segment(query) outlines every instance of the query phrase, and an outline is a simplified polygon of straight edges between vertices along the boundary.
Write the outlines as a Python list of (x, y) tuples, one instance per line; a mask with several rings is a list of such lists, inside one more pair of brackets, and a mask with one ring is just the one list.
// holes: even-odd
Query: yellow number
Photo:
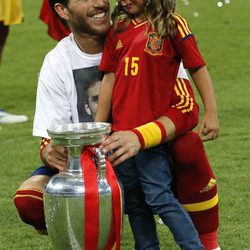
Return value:
[(125, 60), (125, 76), (128, 76), (128, 69), (129, 61), (129, 57), (126, 57)]
[(138, 73), (139, 68), (138, 64), (139, 60), (139, 57), (132, 57), (131, 70), (131, 74), (132, 76), (136, 76)]
[(139, 68), (139, 57), (132, 57), (131, 60), (131, 66), (130, 63), (130, 59), (131, 58), (127, 57), (125, 59), (125, 76), (128, 76), (129, 72), (129, 65), (130, 67), (130, 73), (132, 76), (136, 76), (138, 74)]

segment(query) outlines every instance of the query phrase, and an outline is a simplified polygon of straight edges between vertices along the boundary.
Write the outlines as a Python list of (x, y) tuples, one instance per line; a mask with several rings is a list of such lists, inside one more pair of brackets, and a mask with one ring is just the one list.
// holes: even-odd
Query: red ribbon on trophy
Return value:
[[(97, 156), (93, 150), (93, 147), (84, 147), (81, 157), (81, 162), (83, 174), (83, 178), (85, 186), (85, 194), (84, 201), (85, 207), (84, 216), (85, 220), (84, 231), (84, 250), (98, 250), (98, 243), (99, 221), (99, 198), (97, 178), (97, 171), (93, 156)], [(112, 219), (110, 232), (108, 240), (106, 245), (105, 250), (109, 250), (113, 249), (120, 250), (121, 233), (122, 217), (122, 204), (121, 206), (122, 198), (121, 191), (113, 169), (110, 162), (106, 158), (106, 177), (107, 181), (111, 188), (112, 198)]]

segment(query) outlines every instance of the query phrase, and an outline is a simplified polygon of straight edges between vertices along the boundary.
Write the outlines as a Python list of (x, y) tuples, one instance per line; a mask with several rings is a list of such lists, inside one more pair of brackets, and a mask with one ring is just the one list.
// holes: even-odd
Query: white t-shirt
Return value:
[[(96, 78), (100, 80), (102, 76), (98, 70), (98, 66), (100, 62), (102, 54), (89, 55), (81, 51), (76, 43), (72, 34), (69, 35), (69, 36), (61, 40), (54, 49), (47, 54), (44, 60), (39, 76), (36, 101), (36, 107), (33, 128), (33, 135), (36, 136), (49, 138), (47, 131), (47, 129), (57, 125), (89, 121), (93, 120), (84, 110), (83, 106), (86, 89), (90, 82), (97, 81)], [(178, 77), (180, 77), (188, 79), (186, 72), (181, 64), (178, 74)]]
[(77, 99), (77, 88), (76, 83), (81, 80), (76, 80), (79, 74), (76, 74), (80, 71), (84, 75), (88, 69), (95, 70), (96, 72), (101, 58), (101, 53), (94, 55), (87, 54), (81, 51), (77, 45), (72, 34), (69, 35), (69, 36), (61, 40), (54, 49), (47, 54), (43, 63), (39, 76), (36, 103), (36, 107), (33, 128), (33, 136), (48, 137), (47, 129), (57, 125), (79, 122), (79, 115), (77, 107), (78, 97)]

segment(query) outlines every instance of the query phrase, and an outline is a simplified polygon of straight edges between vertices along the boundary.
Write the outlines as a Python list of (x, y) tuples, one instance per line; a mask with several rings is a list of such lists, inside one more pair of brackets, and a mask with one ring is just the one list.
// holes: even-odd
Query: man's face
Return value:
[(69, 19), (67, 20), (72, 29), (77, 32), (84, 34), (95, 35), (105, 35), (108, 30), (110, 22), (110, 11), (109, 0), (69, 0), (68, 7), (67, 7), (69, 15), (68, 16)]
[(94, 120), (96, 114), (98, 101), (99, 91), (101, 83), (101, 81), (99, 81), (94, 84), (94, 85), (89, 88), (87, 92), (88, 98), (86, 103), (85, 104), (85, 110), (88, 114), (92, 116)]

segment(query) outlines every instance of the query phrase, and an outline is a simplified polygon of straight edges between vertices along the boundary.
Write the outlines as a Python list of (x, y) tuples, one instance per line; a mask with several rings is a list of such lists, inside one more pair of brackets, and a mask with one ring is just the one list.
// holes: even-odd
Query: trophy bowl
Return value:
[(87, 122), (83, 123), (74, 123), (62, 125), (58, 125), (50, 128), (46, 131), (48, 131), (48, 135), (52, 138), (53, 142), (53, 144), (63, 146), (78, 146), (91, 145), (100, 144), (102, 140), (106, 138), (110, 132), (111, 130), (111, 126), (109, 123), (97, 122)]

